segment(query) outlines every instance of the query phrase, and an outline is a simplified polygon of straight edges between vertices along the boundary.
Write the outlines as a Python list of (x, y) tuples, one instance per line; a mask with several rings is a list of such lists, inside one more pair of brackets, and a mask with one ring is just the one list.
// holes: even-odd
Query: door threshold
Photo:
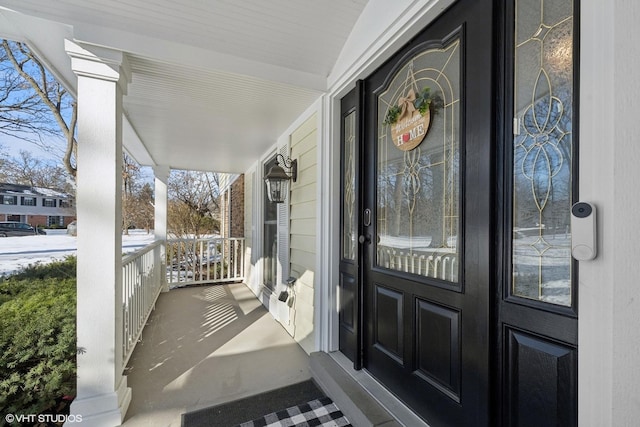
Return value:
[(352, 362), (340, 352), (325, 353), (320, 352), (310, 354), (310, 369), (314, 379), (327, 395), (332, 399), (354, 426), (376, 426), (393, 427), (397, 426), (416, 427), (430, 427), (426, 422), (419, 417), (385, 388), (365, 370), (354, 371)]

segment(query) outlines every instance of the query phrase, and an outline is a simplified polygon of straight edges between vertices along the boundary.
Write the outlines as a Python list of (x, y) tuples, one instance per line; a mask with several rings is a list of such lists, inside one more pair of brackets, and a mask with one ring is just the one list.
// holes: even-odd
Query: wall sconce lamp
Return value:
[[(285, 200), (288, 193), (289, 185), (289, 180), (297, 181), (297, 160), (286, 159), (279, 153), (276, 158), (276, 165), (270, 168), (264, 179), (267, 187), (268, 197), (271, 202), (278, 203), (283, 203)], [(279, 166), (279, 163), (282, 163), (284, 167), (288, 169), (290, 173), (290, 175), (286, 173), (283, 167)]]

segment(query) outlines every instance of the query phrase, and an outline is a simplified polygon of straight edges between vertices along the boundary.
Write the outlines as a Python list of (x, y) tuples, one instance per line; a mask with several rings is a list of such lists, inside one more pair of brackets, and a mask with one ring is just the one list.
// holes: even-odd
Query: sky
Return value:
[[(50, 165), (64, 167), (62, 160), (66, 142), (61, 138), (49, 137), (46, 142), (51, 146), (51, 150), (46, 150), (42, 147), (36, 144), (6, 135), (0, 133), (0, 154), (6, 154), (11, 158), (19, 158), (21, 151), (27, 151), (31, 153), (33, 157), (38, 159)], [(154, 177), (152, 168), (148, 167), (141, 167), (140, 180), (140, 184), (148, 183), (153, 186), (154, 182)]]
[(20, 154), (20, 151), (29, 151), (34, 157), (44, 161), (62, 166), (62, 159), (65, 142), (60, 138), (50, 138), (45, 142), (53, 147), (49, 150), (45, 150), (41, 147), (37, 145), (8, 135), (0, 134), (0, 152), (6, 153), (13, 158), (18, 158)]
[[(35, 158), (40, 160), (50, 166), (59, 166), (64, 168), (63, 159), (66, 146), (66, 140), (61, 134), (58, 136), (44, 136), (44, 141), (42, 145), (32, 143), (4, 134), (0, 134), (0, 155), (6, 154), (11, 158), (18, 159), (21, 151), (27, 151)], [(151, 168), (146, 167), (141, 169), (140, 174), (140, 184), (148, 183), (153, 184), (154, 178)], [(8, 98), (15, 97), (23, 98), (25, 94), (23, 90), (18, 92), (12, 92)], [(69, 121), (70, 112), (70, 108), (63, 108), (62, 114), (67, 122)], [(3, 63), (3, 67), (0, 67), (0, 75), (5, 72), (4, 66), (8, 63)], [(12, 66), (8, 66), (8, 69), (13, 70)], [(49, 146), (49, 150), (42, 147)], [(51, 118), (52, 124), (54, 121), (53, 116)]]

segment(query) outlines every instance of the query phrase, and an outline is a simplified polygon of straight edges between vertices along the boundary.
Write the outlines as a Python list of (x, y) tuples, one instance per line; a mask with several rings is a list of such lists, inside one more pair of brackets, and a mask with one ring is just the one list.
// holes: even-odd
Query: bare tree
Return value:
[(0, 159), (0, 177), (2, 182), (8, 182), (36, 187), (41, 187), (55, 189), (69, 192), (70, 190), (67, 180), (67, 175), (61, 167), (54, 166), (34, 157), (30, 152), (22, 150), (18, 158), (8, 158)]
[(123, 231), (125, 235), (128, 235), (128, 231), (131, 226), (134, 226), (133, 218), (134, 214), (133, 213), (136, 209), (137, 199), (136, 194), (140, 172), (140, 167), (132, 158), (126, 154), (123, 154), (122, 173), (123, 190), (122, 195), (122, 205)]
[(75, 137), (77, 118), (77, 103), (64, 87), (47, 70), (43, 64), (24, 43), (2, 40), (2, 49), (0, 49), (0, 106), (0, 132), (23, 140), (37, 144), (45, 149), (51, 149), (47, 144), (47, 137), (62, 135), (67, 142), (63, 158), (64, 167), (72, 177), (76, 177), (76, 155), (77, 141)]
[(8, 176), (7, 172), (8, 164), (8, 156), (6, 152), (4, 151), (4, 147), (0, 145), (0, 182), (8, 182)]
[(143, 228), (149, 233), (154, 224), (154, 196), (153, 189), (149, 183), (144, 183), (137, 193), (136, 196), (136, 202), (134, 206), (134, 209), (131, 213), (131, 218), (138, 228)]
[(218, 202), (220, 193), (219, 188), (219, 177), (218, 173), (173, 170), (171, 173), (168, 185), (169, 197), (168, 227), (170, 232), (177, 236), (192, 234), (199, 236), (203, 234), (219, 232), (219, 225), (220, 207)]

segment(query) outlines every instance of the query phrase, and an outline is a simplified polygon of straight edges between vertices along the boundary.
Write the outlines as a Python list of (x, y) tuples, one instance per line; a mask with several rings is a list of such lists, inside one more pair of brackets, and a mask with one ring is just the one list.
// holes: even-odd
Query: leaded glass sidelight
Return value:
[(343, 169), (342, 173), (343, 179), (342, 205), (343, 207), (342, 219), (343, 223), (343, 252), (342, 257), (346, 260), (355, 260), (356, 254), (357, 236), (355, 186), (355, 169), (356, 165), (355, 158), (356, 147), (355, 128), (355, 120), (356, 116), (355, 111), (345, 116), (343, 120)]
[(394, 75), (386, 89), (378, 95), (377, 188), (377, 266), (384, 268), (457, 283), (459, 264), (460, 142), (460, 40), (457, 38), (442, 47), (429, 48), (415, 55)]
[(572, 0), (515, 0), (514, 125), (513, 154), (513, 198), (512, 295), (564, 306), (571, 306), (571, 250), (570, 209), (572, 198), (573, 90), (573, 5)]

